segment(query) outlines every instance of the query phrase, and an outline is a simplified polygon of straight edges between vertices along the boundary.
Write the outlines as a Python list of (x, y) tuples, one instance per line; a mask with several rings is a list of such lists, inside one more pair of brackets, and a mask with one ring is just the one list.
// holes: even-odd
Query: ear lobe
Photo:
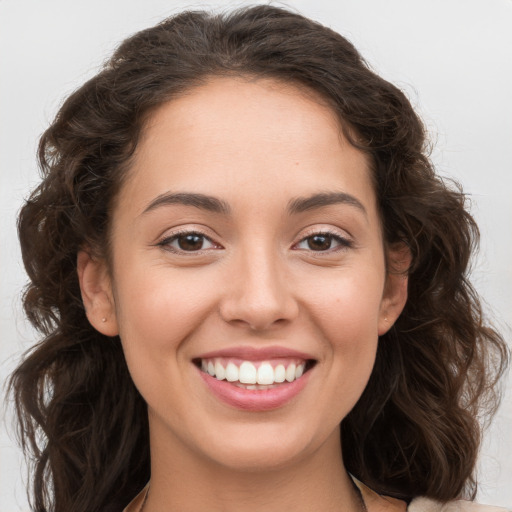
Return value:
[(86, 315), (91, 325), (98, 331), (107, 336), (115, 336), (119, 334), (110, 278), (106, 263), (102, 260), (93, 258), (91, 254), (84, 250), (80, 250), (77, 256), (77, 270), (81, 293), (86, 312)]
[(387, 250), (387, 257), (388, 265), (386, 279), (380, 311), (378, 325), (378, 332), (379, 336), (385, 334), (393, 325), (400, 315), (407, 301), (408, 275), (412, 257), (409, 248), (403, 243), (397, 243)]

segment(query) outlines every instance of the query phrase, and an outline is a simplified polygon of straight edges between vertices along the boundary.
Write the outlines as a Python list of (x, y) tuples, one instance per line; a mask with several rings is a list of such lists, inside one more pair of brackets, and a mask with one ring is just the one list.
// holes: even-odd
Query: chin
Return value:
[(279, 446), (275, 443), (267, 443), (268, 447), (259, 445), (243, 446), (232, 446), (228, 449), (224, 450), (220, 453), (211, 453), (211, 459), (219, 465), (227, 469), (238, 472), (246, 472), (253, 473), (267, 471), (279, 470), (285, 467), (295, 464), (300, 457), (303, 451), (291, 446)]
[[(209, 436), (209, 441), (204, 447), (204, 452), (210, 460), (227, 469), (243, 472), (252, 472), (278, 470), (296, 463), (314, 453), (325, 441), (325, 432), (315, 436), (301, 428), (297, 429), (292, 427), (276, 424), (254, 424), (252, 425), (241, 425), (239, 429), (234, 429), (217, 438)], [(327, 437), (339, 440), (339, 429), (336, 429), (333, 436)]]

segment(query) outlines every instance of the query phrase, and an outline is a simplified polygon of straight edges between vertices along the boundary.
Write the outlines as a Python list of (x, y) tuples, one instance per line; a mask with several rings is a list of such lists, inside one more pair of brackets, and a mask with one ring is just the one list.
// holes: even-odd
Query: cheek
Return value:
[(342, 368), (342, 376), (351, 376), (358, 380), (359, 374), (364, 380), (369, 374), (373, 366), (378, 340), (377, 324), (378, 320), (378, 302), (365, 300), (363, 295), (347, 296), (342, 293), (329, 313), (327, 310), (318, 323), (322, 326), (324, 339), (328, 340), (328, 350), (333, 360), (333, 367)]
[(169, 357), (169, 353), (174, 355), (173, 359), (179, 356), (178, 351), (182, 343), (204, 320), (214, 303), (215, 287), (207, 286), (200, 272), (173, 272), (172, 269), (159, 267), (150, 268), (146, 266), (143, 272), (138, 273), (133, 271), (119, 277), (117, 281), (121, 285), (116, 288), (116, 311), (121, 338), (127, 359), (152, 360), (163, 364), (163, 355)]
[(215, 287), (204, 286), (204, 277), (193, 273), (174, 272), (170, 269), (159, 266), (151, 267), (146, 265), (143, 272), (137, 272), (134, 265), (129, 272), (117, 275), (116, 302), (116, 311), (119, 328), (119, 333), (129, 371), (136, 387), (152, 409), (170, 417), (180, 416), (186, 414), (185, 396), (191, 396), (193, 389), (184, 390), (189, 380), (187, 372), (191, 355), (190, 339), (193, 339), (194, 332), (202, 325), (212, 308)]
[(304, 300), (317, 319), (317, 324), (325, 329), (329, 334), (328, 339), (339, 338), (356, 344), (359, 338), (356, 334), (378, 335), (378, 323), (384, 283), (384, 271), (380, 272), (373, 266), (368, 265), (364, 272), (356, 272), (351, 269), (347, 268), (320, 279), (313, 279), (305, 283), (304, 290)]
[[(321, 337), (324, 342), (325, 364), (329, 371), (328, 390), (325, 395), (325, 400), (328, 397), (343, 405), (342, 418), (355, 403), (364, 389), (372, 371), (376, 355), (378, 340), (378, 324), (383, 283), (381, 273), (361, 272), (353, 275), (344, 275), (313, 287), (309, 286), (311, 322), (313, 328), (321, 331)], [(345, 394), (344, 400), (338, 401), (339, 389)]]

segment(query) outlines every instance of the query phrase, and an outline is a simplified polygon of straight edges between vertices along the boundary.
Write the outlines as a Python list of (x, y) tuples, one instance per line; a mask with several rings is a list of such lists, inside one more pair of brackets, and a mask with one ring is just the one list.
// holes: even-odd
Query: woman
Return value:
[(104, 69), (67, 100), (41, 140), (39, 155), (44, 178), (20, 212), (19, 231), (25, 265), (31, 281), (25, 297), (26, 313), (45, 336), (11, 377), (25, 446), (35, 453), (33, 486), (34, 510), (79, 511), (104, 510), (356, 510), (436, 510), (437, 504), (475, 493), (474, 469), (480, 438), (478, 419), (496, 405), (495, 385), (505, 367), (506, 348), (499, 334), (483, 323), (479, 300), (467, 279), (467, 266), (478, 232), (460, 193), (437, 178), (426, 156), (424, 128), (402, 92), (369, 70), (353, 46), (338, 34), (296, 14), (261, 5), (221, 16), (189, 11), (125, 40)]

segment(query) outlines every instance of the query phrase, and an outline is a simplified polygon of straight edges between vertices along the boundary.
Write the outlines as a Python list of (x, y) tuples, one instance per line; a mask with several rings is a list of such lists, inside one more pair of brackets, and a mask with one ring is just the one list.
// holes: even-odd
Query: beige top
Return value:
[(418, 497), (411, 502), (408, 508), (408, 512), (511, 512), (512, 508), (506, 508), (480, 504), (473, 502), (462, 500), (451, 501), (445, 504), (426, 498)]
[[(354, 479), (363, 496), (368, 512), (512, 512), (512, 508), (507, 508), (485, 505), (463, 500), (456, 500), (445, 503), (441, 503), (431, 499), (422, 497), (415, 498), (407, 507), (405, 502), (397, 499), (379, 495), (360, 482)], [(147, 490), (149, 483), (144, 488), (124, 510), (123, 512), (139, 512)]]
[(412, 500), (408, 507), (404, 501), (379, 495), (360, 482), (354, 479), (356, 485), (360, 488), (366, 505), (369, 512), (373, 512), (373, 510), (380, 512), (480, 512), (512, 512), (512, 509), (479, 504), (465, 500), (454, 500), (446, 503), (442, 503), (429, 498), (422, 497), (418, 497)]

